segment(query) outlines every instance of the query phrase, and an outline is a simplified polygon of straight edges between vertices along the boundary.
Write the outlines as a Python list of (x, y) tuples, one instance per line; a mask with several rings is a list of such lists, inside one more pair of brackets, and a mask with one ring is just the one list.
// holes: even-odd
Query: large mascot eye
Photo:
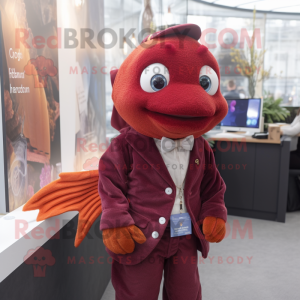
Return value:
[(161, 90), (167, 86), (170, 80), (170, 77), (168, 69), (162, 64), (158, 63), (154, 63), (145, 68), (142, 73), (140, 79), (140, 84), (142, 89), (146, 92), (150, 93), (157, 92)]
[(219, 83), (218, 77), (215, 71), (210, 67), (206, 65), (201, 68), (199, 76), (199, 83), (202, 88), (210, 95), (214, 95), (217, 92)]

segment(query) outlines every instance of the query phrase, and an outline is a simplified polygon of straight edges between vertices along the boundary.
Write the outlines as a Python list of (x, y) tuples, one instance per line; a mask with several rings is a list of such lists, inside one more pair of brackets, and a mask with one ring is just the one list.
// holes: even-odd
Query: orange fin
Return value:
[(77, 231), (75, 239), (75, 247), (78, 247), (88, 232), (94, 221), (98, 218), (102, 211), (101, 200), (98, 191), (98, 183), (99, 177), (98, 170), (91, 170), (93, 171), (73, 172), (63, 173), (59, 174), (60, 178), (52, 182), (37, 192), (23, 207), (23, 211), (27, 211), (39, 209), (39, 213), (37, 217), (37, 222), (51, 217), (56, 216), (69, 211), (78, 211), (79, 213)]

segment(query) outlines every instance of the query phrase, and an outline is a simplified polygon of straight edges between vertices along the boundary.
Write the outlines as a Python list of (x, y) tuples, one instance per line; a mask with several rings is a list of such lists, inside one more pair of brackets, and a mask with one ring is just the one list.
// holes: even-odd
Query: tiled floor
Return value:
[[(286, 223), (282, 223), (253, 219), (249, 219), (233, 216), (228, 216), (228, 223), (230, 226), (229, 236), (219, 244), (212, 244), (209, 255), (210, 259), (206, 259), (204, 264), (199, 264), (199, 270), (202, 287), (202, 294), (203, 300), (214, 300), (218, 299), (227, 300), (280, 300), (285, 299), (292, 300), (296, 300), (300, 299), (300, 291), (299, 287), (300, 279), (300, 211), (292, 213), (288, 213)], [(115, 295), (112, 285), (110, 284), (101, 300), (111, 300), (115, 299)], [(246, 223), (252, 229), (253, 237), (249, 236), (249, 229), (243, 239), (243, 232), (239, 232), (238, 228), (243, 229)], [(162, 299), (161, 294), (158, 299)]]

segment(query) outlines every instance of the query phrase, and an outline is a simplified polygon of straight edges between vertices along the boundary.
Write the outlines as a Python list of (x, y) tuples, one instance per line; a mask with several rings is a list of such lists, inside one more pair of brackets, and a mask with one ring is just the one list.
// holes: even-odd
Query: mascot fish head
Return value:
[(227, 103), (220, 91), (220, 75), (218, 63), (206, 46), (200, 44), (201, 29), (195, 24), (186, 24), (172, 27), (155, 33), (146, 37), (138, 47), (128, 56), (119, 69), (111, 71), (111, 78), (113, 86), (112, 98), (114, 103), (114, 108), (112, 118), (112, 126), (120, 131), (123, 127), (130, 126), (140, 133), (147, 136), (160, 139), (164, 137), (177, 139), (192, 135), (197, 138), (213, 128), (226, 116), (228, 108)]

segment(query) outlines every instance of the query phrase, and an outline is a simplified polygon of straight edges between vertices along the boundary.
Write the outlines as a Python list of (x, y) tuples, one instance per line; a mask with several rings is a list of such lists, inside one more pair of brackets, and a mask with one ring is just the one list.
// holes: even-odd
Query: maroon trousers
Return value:
[(195, 300), (201, 300), (201, 287), (199, 277), (196, 241), (196, 236), (190, 235), (170, 238), (170, 228), (167, 227), (161, 240), (151, 254), (140, 263), (136, 265), (129, 265), (121, 264), (114, 259), (112, 269), (112, 283), (116, 292), (116, 300), (158, 300), (162, 275), (164, 272), (163, 300), (180, 300), (184, 299)]

